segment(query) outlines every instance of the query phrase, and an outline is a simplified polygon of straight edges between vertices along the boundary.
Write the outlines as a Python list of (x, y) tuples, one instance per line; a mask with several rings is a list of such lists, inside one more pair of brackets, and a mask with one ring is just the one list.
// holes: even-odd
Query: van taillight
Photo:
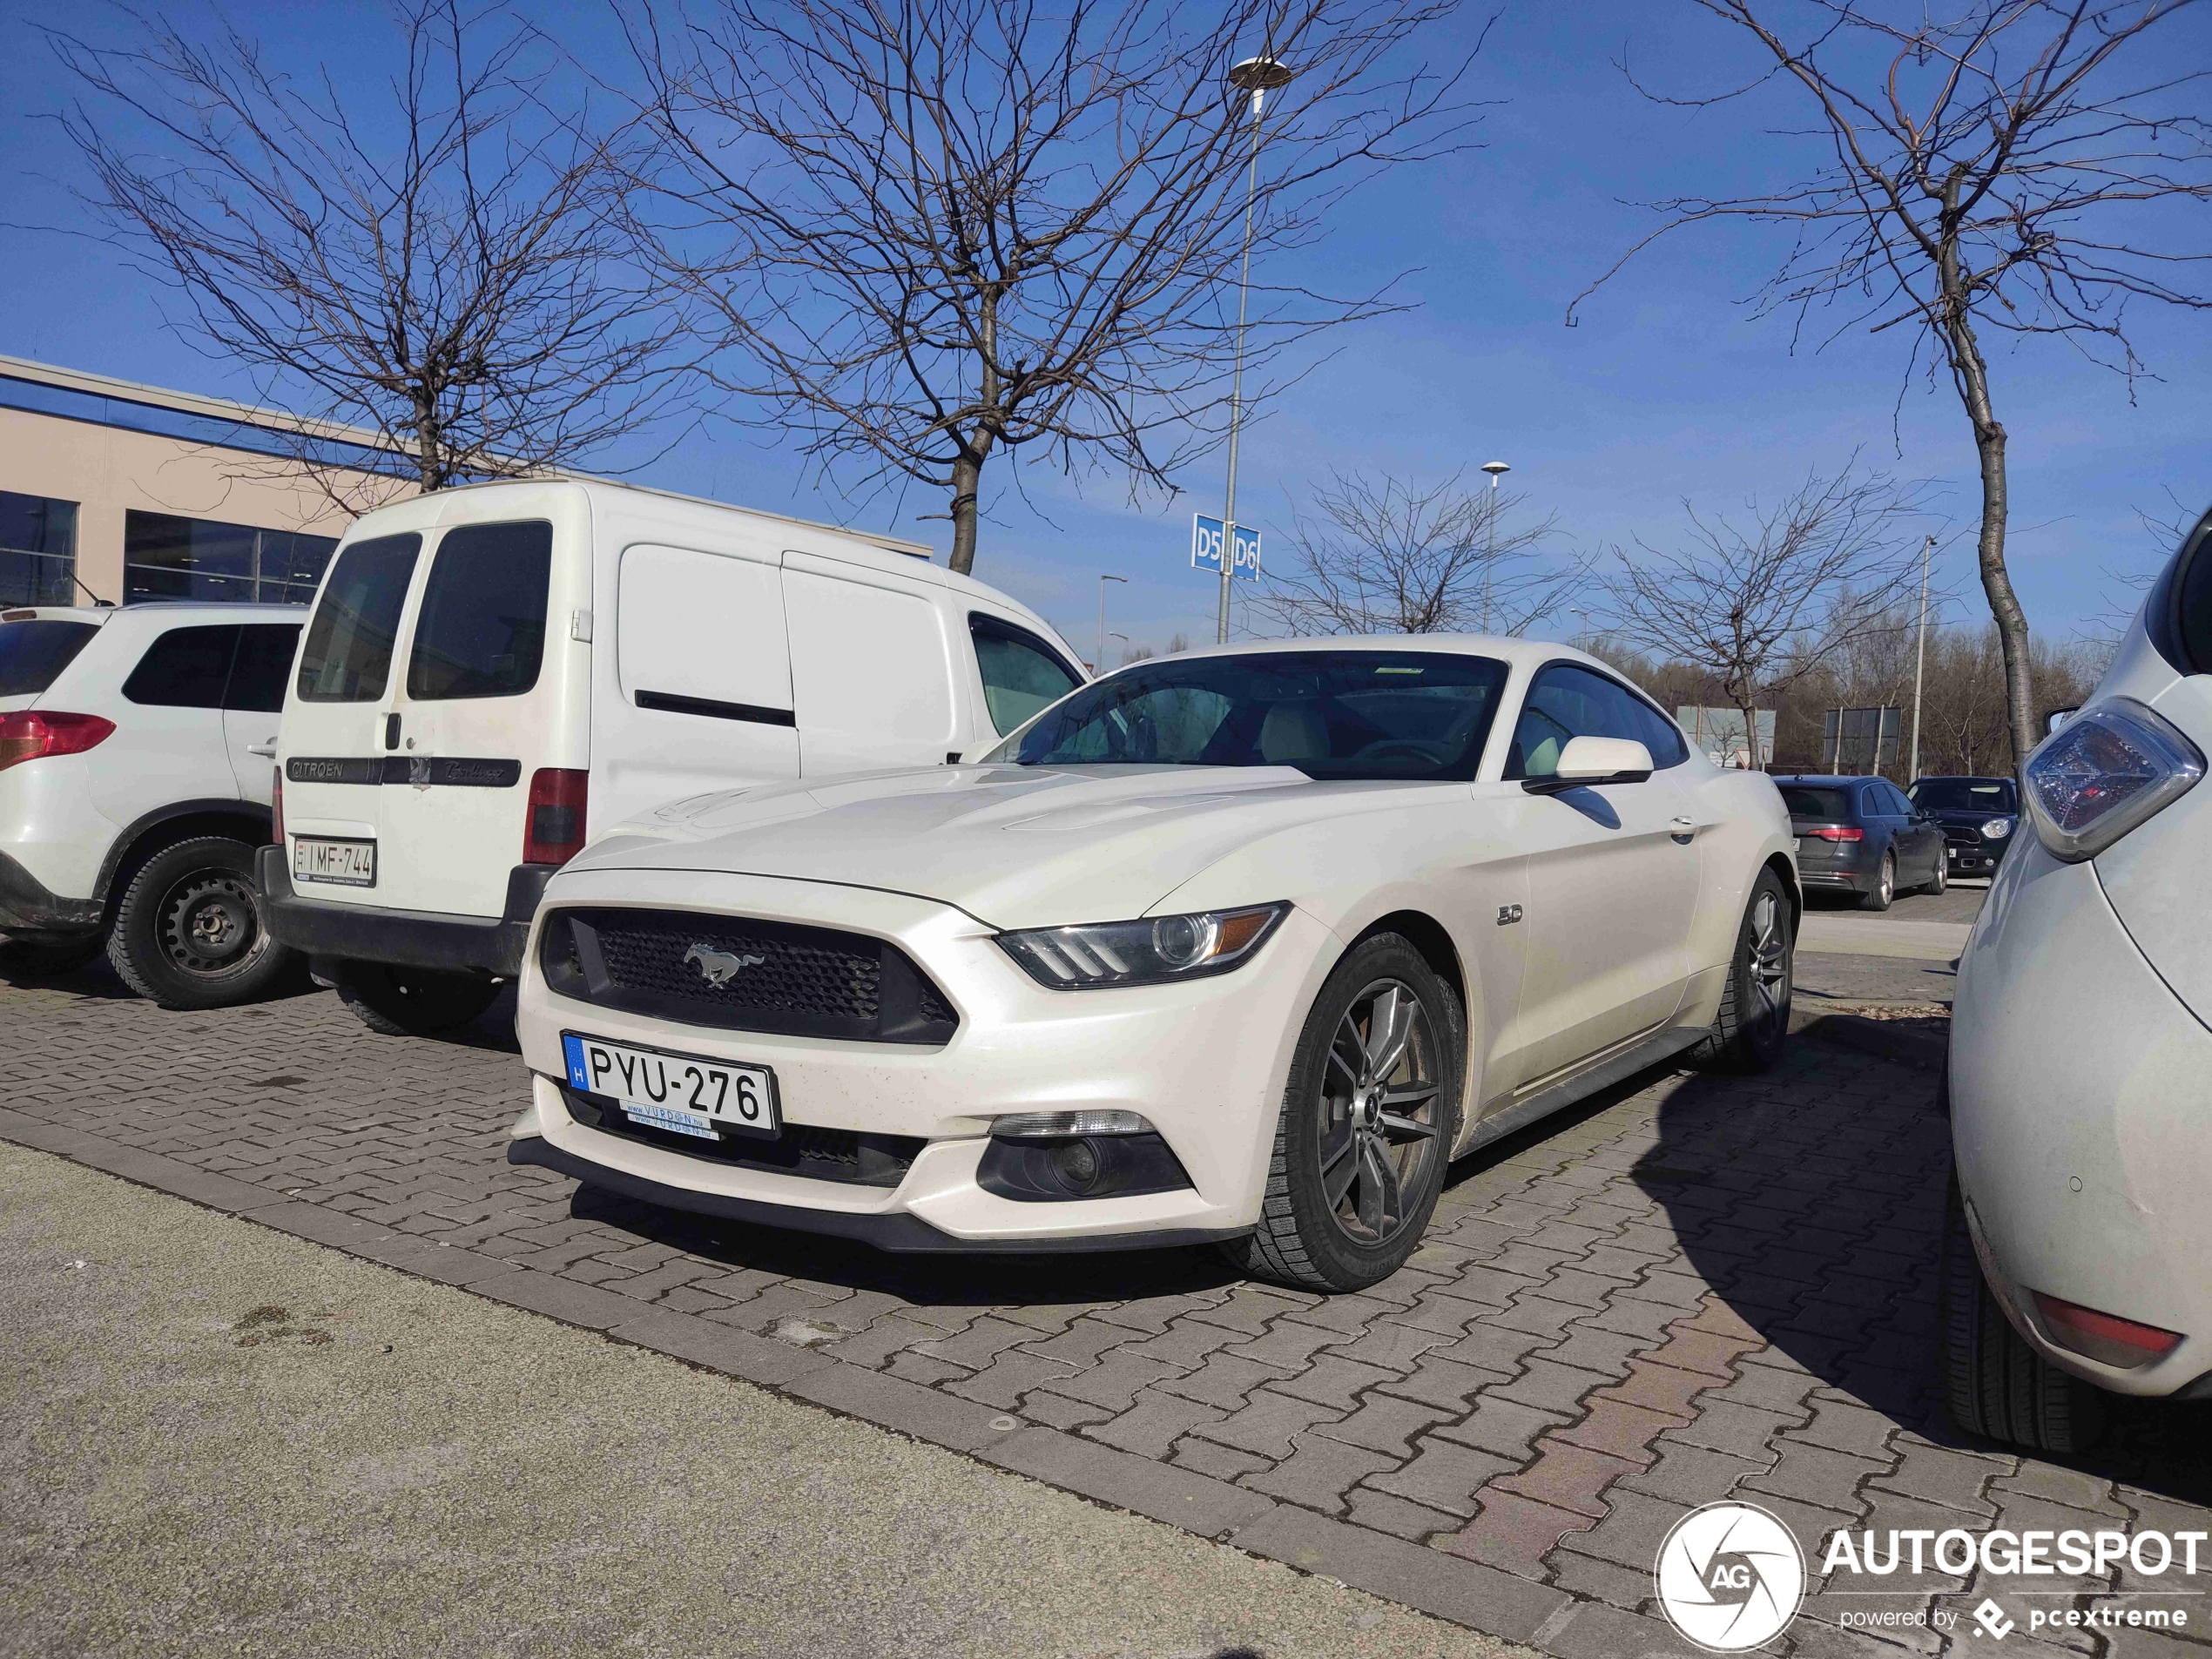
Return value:
[(286, 838), (284, 821), (282, 768), (280, 765), (273, 768), (272, 816), (272, 844), (280, 847), (285, 845)]
[(585, 835), (588, 773), (583, 770), (545, 768), (536, 770), (530, 782), (523, 863), (562, 864), (581, 851)]
[(25, 711), (0, 715), (0, 771), (35, 759), (79, 753), (96, 746), (116, 730), (114, 723), (98, 716), (39, 711)]

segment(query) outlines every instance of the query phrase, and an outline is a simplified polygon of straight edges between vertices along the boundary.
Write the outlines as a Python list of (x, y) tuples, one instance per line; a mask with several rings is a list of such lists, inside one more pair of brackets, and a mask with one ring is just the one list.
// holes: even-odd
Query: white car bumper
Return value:
[[(1343, 947), (1318, 921), (1294, 910), (1252, 961), (1230, 973), (1181, 985), (1063, 992), (1040, 987), (995, 942), (993, 930), (952, 907), (910, 896), (804, 881), (672, 872), (590, 872), (556, 878), (545, 910), (571, 904), (686, 910), (842, 929), (892, 940), (941, 988), (960, 1017), (957, 1031), (941, 1048), (738, 1031), (637, 1015), (556, 995), (539, 966), (535, 933), (520, 988), (516, 1029), (533, 1077), (533, 1102), (516, 1126), (509, 1156), (677, 1207), (866, 1238), (894, 1250), (1140, 1246), (1234, 1235), (1257, 1221), (1292, 1049), (1307, 1009)], [(564, 1032), (773, 1069), (786, 1123), (927, 1141), (894, 1189), (814, 1179), (686, 1154), (579, 1123), (563, 1089)], [(1082, 1108), (1132, 1109), (1150, 1120), (1190, 1178), (1180, 1190), (1063, 1201), (1023, 1201), (986, 1190), (977, 1178), (996, 1115)]]
[[(2031, 840), (2009, 855), (1961, 964), (1950, 1066), (1958, 1173), (1986, 1274), (2024, 1336), (2057, 1366), (2120, 1393), (2162, 1397), (2188, 1388), (2212, 1370), (2212, 1035), (2174, 996), (2118, 921), (2090, 863), (2060, 864)], [(2033, 1305), (2033, 1291), (2182, 1335), (2172, 1352), (2132, 1370), (2097, 1362), (2052, 1340)]]

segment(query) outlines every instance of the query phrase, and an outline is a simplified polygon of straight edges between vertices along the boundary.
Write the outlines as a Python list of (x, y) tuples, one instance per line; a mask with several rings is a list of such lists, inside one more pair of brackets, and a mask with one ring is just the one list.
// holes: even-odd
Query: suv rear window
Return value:
[(98, 631), (98, 624), (60, 620), (36, 619), (0, 624), (0, 698), (43, 694)]
[(1831, 822), (1850, 822), (1853, 818), (1844, 789), (1783, 786), (1780, 790), (1785, 806), (1792, 816)]
[(417, 619), (407, 681), (408, 696), (421, 701), (516, 696), (532, 690), (542, 669), (553, 534), (549, 522), (466, 526), (448, 531), (440, 545)]
[(301, 700), (314, 702), (361, 702), (379, 700), (384, 694), (401, 617), (422, 538), (410, 531), (356, 543), (341, 551), (309, 624), (296, 685)]

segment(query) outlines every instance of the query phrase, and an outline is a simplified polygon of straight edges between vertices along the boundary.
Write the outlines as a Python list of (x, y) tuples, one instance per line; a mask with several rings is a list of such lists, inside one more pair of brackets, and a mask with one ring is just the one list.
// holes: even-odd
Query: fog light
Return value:
[(1072, 1190), (1081, 1193), (1088, 1190), (1096, 1182), (1101, 1168), (1100, 1150), (1088, 1140), (1076, 1140), (1052, 1149), (1051, 1157), (1055, 1171)]
[(1153, 1126), (1139, 1113), (1119, 1109), (1096, 1109), (1064, 1111), (1018, 1113), (998, 1116), (992, 1121), (993, 1136), (1012, 1139), (1047, 1139), (1092, 1136), (1132, 1135), (1152, 1132)]
[(2180, 1334), (2070, 1303), (2034, 1291), (2031, 1297), (2048, 1335), (2058, 1345), (2099, 1362), (2123, 1369), (2136, 1369), (2169, 1353), (2182, 1339)]

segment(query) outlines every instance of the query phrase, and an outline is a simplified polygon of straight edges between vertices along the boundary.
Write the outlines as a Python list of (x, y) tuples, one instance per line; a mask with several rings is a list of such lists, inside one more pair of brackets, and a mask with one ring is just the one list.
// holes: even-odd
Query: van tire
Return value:
[(1949, 1414), (1957, 1426), (1971, 1434), (2049, 1454), (2073, 1455), (2085, 1452), (2101, 1438), (2107, 1420), (2103, 1392), (2050, 1364), (2016, 1332), (1981, 1273), (1955, 1177), (1950, 1187), (1939, 1262), (1938, 1342), (1939, 1374)]
[(105, 947), (111, 964), (131, 991), (165, 1008), (184, 1010), (217, 1009), (256, 1000), (300, 980), (304, 959), (268, 934), (253, 870), (255, 847), (226, 835), (189, 838), (153, 853), (132, 873), (118, 903)]
[(498, 995), (498, 982), (475, 974), (419, 968), (361, 961), (334, 963), (334, 982), (341, 1001), (370, 1030), (384, 1035), (432, 1035), (465, 1026), (482, 1015)]

